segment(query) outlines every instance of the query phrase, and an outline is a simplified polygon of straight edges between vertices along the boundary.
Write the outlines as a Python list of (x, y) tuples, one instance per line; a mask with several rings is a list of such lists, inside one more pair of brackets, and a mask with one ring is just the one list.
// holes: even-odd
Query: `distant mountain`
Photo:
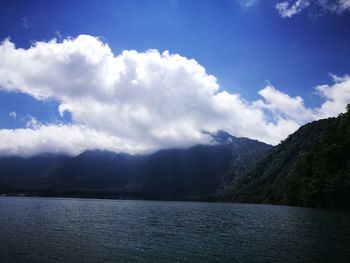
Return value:
[(254, 161), (262, 156), (271, 146), (260, 142), (244, 138), (237, 138), (222, 131), (212, 135), (215, 142), (211, 145), (199, 145), (186, 149), (171, 149), (163, 150), (147, 155), (137, 155), (119, 154), (102, 151), (87, 151), (75, 157), (45, 155), (28, 158), (10, 157), (0, 157), (0, 192), (7, 193), (23, 193), (33, 195), (72, 196), (128, 198), (162, 199), (173, 200), (206, 200), (219, 189), (241, 175)]
[(332, 118), (316, 121), (308, 124), (302, 127), (296, 132), (288, 137), (285, 141), (270, 150), (266, 156), (238, 180), (233, 183), (231, 187), (227, 187), (220, 200), (239, 202), (270, 203), (318, 207), (350, 207), (350, 103), (347, 108), (347, 113), (339, 115), (337, 118)]

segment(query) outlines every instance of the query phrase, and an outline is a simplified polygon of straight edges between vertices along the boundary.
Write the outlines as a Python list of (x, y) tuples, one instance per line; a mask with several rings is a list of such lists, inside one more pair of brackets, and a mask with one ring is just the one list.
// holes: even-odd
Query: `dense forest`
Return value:
[(324, 119), (310, 123), (302, 127), (277, 146), (271, 149), (268, 154), (243, 176), (224, 190), (219, 199), (224, 201), (281, 204), (318, 207), (336, 207), (341, 208), (350, 207), (350, 103), (345, 114), (341, 114), (336, 118)]

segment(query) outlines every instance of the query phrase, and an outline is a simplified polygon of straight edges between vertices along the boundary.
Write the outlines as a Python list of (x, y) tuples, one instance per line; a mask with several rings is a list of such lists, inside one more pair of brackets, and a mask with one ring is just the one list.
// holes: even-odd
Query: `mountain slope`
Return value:
[(216, 143), (212, 145), (199, 145), (186, 149), (173, 149), (163, 150), (147, 155), (137, 155), (119, 154), (101, 151), (87, 151), (75, 157), (41, 156), (26, 159), (15, 157), (0, 158), (0, 192), (22, 192), (30, 194), (95, 196), (108, 197), (119, 197), (123, 196), (153, 199), (171, 199), (182, 200), (186, 199), (197, 200), (207, 199), (221, 187), (229, 182), (240, 174), (255, 160), (263, 155), (271, 146), (260, 142), (243, 138), (236, 138), (224, 132), (219, 132), (212, 137)]
[(303, 206), (324, 207), (350, 207), (350, 114), (348, 105), (348, 111), (336, 118), (331, 118), (313, 122), (301, 127), (298, 131), (291, 135), (283, 142), (270, 150), (268, 154), (259, 162), (240, 180), (232, 185), (223, 196), (223, 200), (238, 202), (269, 203), (274, 203)]

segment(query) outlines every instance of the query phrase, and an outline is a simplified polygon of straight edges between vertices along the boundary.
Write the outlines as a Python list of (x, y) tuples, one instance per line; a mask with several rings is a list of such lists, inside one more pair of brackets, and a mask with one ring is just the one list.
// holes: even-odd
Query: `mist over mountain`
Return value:
[(319, 207), (350, 207), (350, 114), (348, 105), (346, 114), (341, 114), (336, 118), (329, 118), (313, 122), (303, 126), (279, 145), (273, 147), (261, 142), (245, 138), (237, 138), (223, 131), (211, 135), (213, 143), (209, 145), (196, 145), (190, 148), (161, 150), (151, 154), (135, 155), (96, 150), (86, 151), (74, 157), (62, 155), (46, 154), (27, 158), (17, 157), (0, 157), (0, 192), (7, 194), (16, 194), (21, 193), (30, 195), (95, 197), (110, 198), (131, 198), (173, 200), (215, 200), (235, 202), (264, 203)]
[(118, 154), (106, 151), (86, 151), (75, 157), (70, 157), (59, 155), (41, 155), (29, 158), (11, 157), (0, 157), (0, 191), (7, 194), (12, 192), (33, 195), (73, 196), (100, 197), (108, 197), (119, 198), (123, 197), (152, 199), (187, 200), (206, 200), (218, 190), (240, 175), (268, 150), (271, 146), (257, 141), (244, 138), (237, 138), (223, 131), (212, 135), (214, 141), (213, 145), (198, 145), (184, 149), (166, 149), (147, 155), (140, 155)]

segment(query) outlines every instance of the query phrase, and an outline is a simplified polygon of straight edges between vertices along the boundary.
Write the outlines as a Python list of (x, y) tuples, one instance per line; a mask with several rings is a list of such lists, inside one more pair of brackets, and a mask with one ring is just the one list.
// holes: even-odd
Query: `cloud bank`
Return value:
[(350, 76), (339, 78), (334, 76), (334, 85), (316, 87), (318, 94), (325, 98), (325, 102), (320, 108), (314, 109), (305, 108), (302, 97), (291, 97), (269, 85), (259, 92), (261, 99), (251, 102), (246, 101), (238, 94), (221, 91), (215, 77), (207, 73), (204, 68), (194, 60), (166, 51), (162, 53), (156, 50), (149, 50), (145, 52), (125, 51), (118, 55), (113, 54), (109, 46), (96, 37), (85, 35), (81, 35), (76, 38), (68, 38), (59, 43), (56, 39), (46, 42), (37, 42), (28, 49), (18, 48), (8, 39), (0, 44), (0, 89), (15, 92), (25, 93), (39, 100), (56, 99), (59, 103), (58, 111), (62, 114), (67, 111), (72, 115), (72, 122), (68, 124), (42, 124), (34, 119), (28, 122), (27, 127), (22, 129), (0, 129), (0, 155), (15, 155), (28, 156), (44, 152), (76, 155), (87, 149), (97, 149), (136, 154), (146, 153), (165, 148), (186, 147), (199, 143), (210, 144), (212, 139), (205, 132), (214, 132), (224, 130), (238, 137), (247, 137), (273, 144), (277, 144), (304, 123), (324, 117), (335, 116), (345, 109), (346, 103), (350, 101)]
[(279, 13), (283, 18), (289, 18), (299, 13), (308, 7), (312, 8), (320, 13), (329, 12), (335, 14), (341, 14), (345, 12), (350, 10), (350, 0), (296, 0), (292, 1), (284, 1), (277, 3), (275, 7)]

